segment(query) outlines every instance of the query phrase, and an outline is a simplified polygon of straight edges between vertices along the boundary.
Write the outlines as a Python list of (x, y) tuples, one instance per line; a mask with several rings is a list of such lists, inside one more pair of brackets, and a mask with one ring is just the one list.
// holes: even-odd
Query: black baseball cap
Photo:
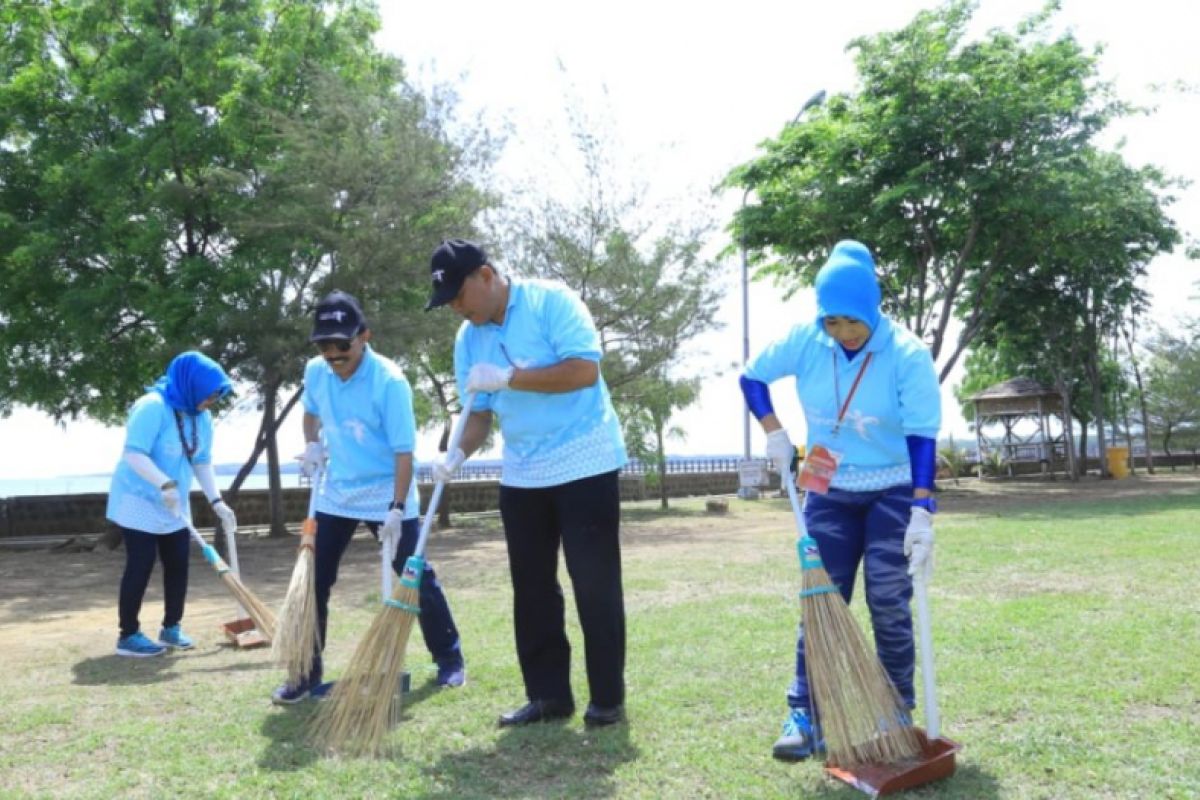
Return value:
[(367, 328), (367, 321), (356, 298), (346, 292), (335, 290), (324, 297), (316, 306), (313, 331), (309, 341), (332, 340), (349, 340)]
[(489, 263), (486, 252), (478, 244), (462, 239), (444, 239), (434, 251), (431, 260), (432, 292), (425, 311), (450, 303), (457, 296), (466, 278), (485, 263)]

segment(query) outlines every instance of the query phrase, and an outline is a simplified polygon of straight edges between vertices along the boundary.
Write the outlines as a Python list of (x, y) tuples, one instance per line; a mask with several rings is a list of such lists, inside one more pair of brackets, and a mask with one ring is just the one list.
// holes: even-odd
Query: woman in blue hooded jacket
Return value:
[[(807, 492), (803, 517), (809, 534), (817, 541), (824, 566), (848, 603), (851, 597), (859, 564), (863, 564), (865, 593), (879, 658), (908, 708), (914, 707), (913, 678), (915, 659), (911, 612), (912, 578), (919, 572), (927, 578), (932, 567), (935, 455), (941, 416), (939, 386), (930, 351), (919, 339), (882, 314), (874, 261), (864, 244), (846, 239), (836, 245), (815, 279), (817, 317), (799, 324), (752, 359), (740, 379), (747, 405), (767, 434), (767, 452), (782, 476), (789, 473), (795, 450), (783, 425), (773, 411), (768, 384), (792, 375), (807, 424), (806, 458), (796, 484)], [(805, 759), (821, 747), (805, 670), (803, 625), (797, 643), (795, 674), (787, 694), (789, 713), (772, 753), (777, 759), (793, 761)]]
[[(127, 422), (123, 455), (114, 473), (105, 516), (120, 528), (126, 551), (126, 567), (120, 584), (118, 656), (143, 657), (162, 655), (167, 648), (190, 649), (194, 642), (180, 630), (188, 581), (190, 505), (188, 499), (193, 475), (197, 478), (223, 528), (236, 529), (236, 517), (217, 490), (211, 462), (212, 422), (209, 407), (233, 389), (230, 379), (217, 363), (199, 352), (189, 351), (174, 357), (163, 376), (133, 404)], [(156, 558), (162, 560), (165, 610), (157, 642), (140, 632), (139, 613)]]

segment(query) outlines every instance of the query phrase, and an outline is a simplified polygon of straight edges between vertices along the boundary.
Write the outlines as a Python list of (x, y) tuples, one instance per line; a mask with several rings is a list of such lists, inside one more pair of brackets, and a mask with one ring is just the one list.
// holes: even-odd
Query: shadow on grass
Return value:
[(146, 685), (176, 680), (179, 676), (176, 672), (170, 671), (174, 664), (175, 659), (168, 655), (146, 658), (131, 658), (112, 654), (104, 656), (85, 658), (72, 666), (73, 684), (86, 686), (123, 685)]
[(629, 739), (629, 722), (595, 731), (566, 726), (567, 720), (503, 730), (494, 746), (473, 748), (444, 755), (425, 771), (435, 788), (421, 795), (426, 800), (459, 800), (463, 798), (587, 797), (592, 798), (617, 796), (621, 788), (614, 780), (614, 774), (620, 766), (637, 758), (638, 750)]
[[(288, 706), (273, 706), (275, 713), (267, 714), (262, 725), (262, 732), (271, 742), (258, 759), (259, 768), (272, 771), (295, 771), (303, 768), (322, 757), (321, 753), (308, 739), (319, 706), (317, 702), (307, 701)], [(401, 713), (401, 725), (409, 709), (441, 690), (432, 677), (427, 683), (414, 690), (405, 693)]]

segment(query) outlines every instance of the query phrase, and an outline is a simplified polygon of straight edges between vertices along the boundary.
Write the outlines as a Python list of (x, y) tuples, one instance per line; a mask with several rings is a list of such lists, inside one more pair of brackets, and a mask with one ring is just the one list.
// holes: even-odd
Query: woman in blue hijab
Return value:
[[(815, 279), (817, 317), (799, 323), (751, 360), (740, 380), (747, 404), (767, 434), (767, 453), (783, 476), (790, 472), (795, 448), (772, 406), (768, 385), (781, 378), (793, 376), (806, 422), (806, 457), (796, 484), (806, 491), (804, 518), (809, 535), (816, 539), (826, 571), (849, 603), (860, 562), (864, 573), (864, 588), (879, 658), (908, 708), (914, 707), (913, 678), (915, 659), (910, 603), (913, 575), (928, 577), (932, 568), (935, 456), (941, 413), (939, 386), (930, 351), (918, 338), (882, 314), (874, 261), (864, 244), (848, 239), (837, 244)], [(787, 693), (789, 712), (772, 755), (791, 762), (806, 758), (821, 748), (805, 670), (803, 630), (801, 626), (794, 677)]]
[[(121, 529), (127, 557), (119, 595), (119, 634), (115, 653), (129, 657), (161, 656), (167, 648), (190, 649), (194, 642), (180, 630), (188, 581), (190, 505), (188, 498), (194, 475), (223, 527), (228, 530), (236, 529), (236, 517), (217, 489), (211, 461), (212, 419), (209, 408), (233, 389), (230, 379), (216, 362), (199, 352), (187, 351), (172, 359), (165, 373), (133, 405), (128, 417), (123, 455), (114, 473), (105, 516)], [(165, 610), (157, 642), (141, 633), (139, 613), (156, 558), (162, 561)]]

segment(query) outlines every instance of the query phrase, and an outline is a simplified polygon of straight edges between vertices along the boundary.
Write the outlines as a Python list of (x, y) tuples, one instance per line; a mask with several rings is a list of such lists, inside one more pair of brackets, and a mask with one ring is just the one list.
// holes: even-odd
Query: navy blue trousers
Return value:
[(180, 623), (183, 616), (188, 582), (189, 534), (185, 528), (170, 534), (153, 534), (121, 527), (126, 553), (126, 563), (119, 590), (119, 621), (120, 637), (130, 636), (140, 630), (139, 616), (144, 596), (157, 558), (161, 560), (163, 565), (164, 612), (162, 627), (170, 627)]
[(571, 648), (566, 634), (564, 595), (558, 580), (558, 552), (561, 545), (580, 619), (591, 702), (602, 707), (614, 707), (624, 702), (625, 628), (619, 535), (620, 510), (618, 473), (614, 471), (554, 486), (541, 488), (500, 487), (500, 508), (507, 546), (514, 597), (514, 624), (517, 652), (528, 699), (574, 702), (569, 675)]
[[(914, 707), (913, 683), (915, 656), (911, 610), (912, 584), (903, 550), (903, 541), (911, 514), (912, 486), (904, 485), (877, 491), (847, 491), (831, 488), (827, 494), (807, 493), (804, 517), (809, 534), (816, 540), (825, 569), (848, 604), (851, 600), (859, 564), (863, 565), (865, 596), (871, 619), (877, 654), (900, 695), (909, 708)], [(812, 710), (805, 665), (804, 629), (802, 623), (797, 641), (795, 676), (786, 696), (790, 707)]]
[[(311, 678), (320, 679), (323, 670), (320, 654), (326, 635), (328, 615), (328, 603), (332, 588), (336, 582), (340, 562), (360, 521), (318, 512), (316, 516), (317, 526), (315, 554), (315, 586), (319, 632), (318, 649)], [(462, 665), (463, 659), (458, 632), (441, 585), (431, 565), (427, 561), (419, 590), (419, 624), (427, 647), (436, 663), (443, 666)], [(404, 521), (393, 564), (394, 571), (400, 574), (407, 558), (413, 554), (419, 535), (419, 523), (417, 519)], [(373, 522), (364, 522), (372, 533), (376, 533), (381, 524)]]

